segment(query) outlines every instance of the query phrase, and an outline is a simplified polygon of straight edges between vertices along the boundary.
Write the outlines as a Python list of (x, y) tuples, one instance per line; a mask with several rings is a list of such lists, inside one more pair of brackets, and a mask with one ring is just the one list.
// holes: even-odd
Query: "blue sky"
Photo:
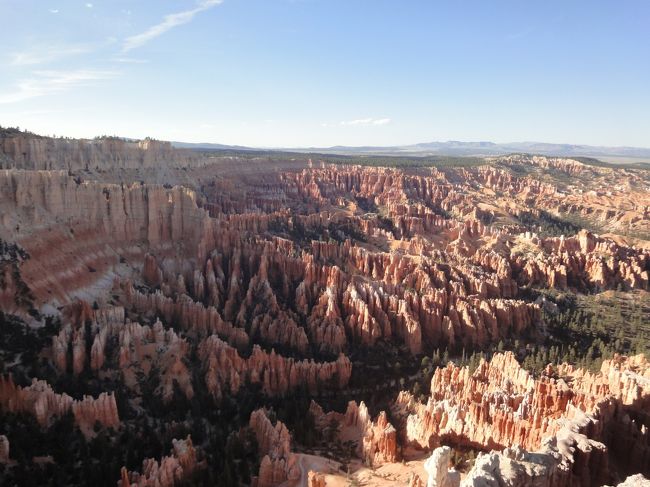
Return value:
[(646, 0), (549, 0), (543, 1), (423, 0), (0, 0), (0, 125), (19, 126), (39, 133), (83, 137), (101, 134), (261, 146), (393, 145), (439, 140), (536, 141), (601, 145), (650, 146), (650, 2)]

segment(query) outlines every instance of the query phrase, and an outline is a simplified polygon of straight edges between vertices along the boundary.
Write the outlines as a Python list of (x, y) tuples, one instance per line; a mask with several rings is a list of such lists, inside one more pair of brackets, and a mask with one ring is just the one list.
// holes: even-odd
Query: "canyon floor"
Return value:
[(158, 141), (56, 139), (0, 128), (0, 485), (189, 486), (193, 485), (254, 486), (557, 486), (646, 485), (650, 476), (650, 244), (650, 170), (640, 166), (520, 154), (488, 158), (437, 157), (419, 158), (188, 150)]

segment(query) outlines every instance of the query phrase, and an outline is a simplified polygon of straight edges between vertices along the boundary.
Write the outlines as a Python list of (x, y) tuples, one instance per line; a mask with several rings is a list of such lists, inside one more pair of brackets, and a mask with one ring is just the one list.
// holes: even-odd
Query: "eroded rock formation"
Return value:
[(166, 164), (184, 167), (200, 165), (204, 159), (190, 151), (174, 149), (169, 142), (147, 139), (136, 141), (129, 141), (116, 137), (106, 137), (89, 140), (44, 137), (29, 133), (3, 129), (0, 135), (0, 153), (6, 157), (1, 160), (3, 169), (14, 168), (36, 170), (50, 170), (63, 169), (68, 170), (93, 169), (114, 170), (120, 168), (152, 168)]
[(326, 483), (325, 480), (324, 475), (310, 470), (308, 473), (307, 487), (326, 487)]
[(342, 354), (335, 362), (319, 363), (305, 360), (299, 361), (281, 356), (273, 351), (266, 353), (258, 346), (254, 346), (251, 356), (246, 359), (242, 358), (235, 349), (229, 346), (213, 334), (200, 344), (198, 353), (206, 371), (205, 381), (209, 391), (218, 400), (225, 393), (236, 394), (241, 386), (248, 384), (261, 384), (263, 393), (269, 396), (282, 396), (299, 387), (306, 387), (311, 394), (315, 394), (324, 389), (338, 389), (346, 386), (351, 373), (351, 364), (348, 358)]
[[(419, 403), (402, 392), (395, 406), (402, 414), (406, 412), (406, 438), (425, 447), (447, 441), (457, 444), (505, 451), (479, 457), (471, 474), (479, 478), (501, 472), (505, 475), (532, 476), (547, 479), (541, 485), (585, 485), (607, 481), (608, 445), (615, 450), (624, 444), (627, 452), (637, 450), (633, 457), (627, 457), (630, 464), (647, 465), (648, 439), (647, 428), (643, 423), (632, 418), (645, 407), (650, 395), (649, 365), (643, 356), (627, 358), (619, 356), (604, 362), (600, 374), (592, 374), (570, 366), (550, 367), (537, 380), (520, 367), (511, 353), (496, 354), (490, 362), (482, 361), (472, 374), (468, 367), (461, 368), (451, 364), (436, 371), (431, 383), (431, 396), (426, 404)], [(529, 453), (519, 447), (537, 452)]]
[[(610, 290), (643, 292), (650, 284), (650, 248), (641, 237), (650, 231), (648, 177), (639, 170), (595, 167), (567, 159), (515, 155), (495, 159), (482, 166), (399, 169), (335, 165), (297, 158), (287, 161), (211, 157), (173, 149), (169, 143), (104, 138), (91, 141), (58, 140), (4, 130), (0, 142), (0, 252), (0, 310), (22, 318), (30, 330), (56, 329), (43, 343), (35, 330), (30, 339), (43, 349), (28, 351), (37, 358), (13, 376), (22, 384), (40, 375), (31, 372), (52, 363), (52, 376), (22, 388), (6, 377), (0, 380), (0, 407), (6, 412), (32, 414), (44, 429), (70, 413), (86, 437), (93, 437), (95, 422), (107, 428), (121, 428), (115, 394), (104, 393), (89, 397), (67, 388), (72, 381), (89, 380), (88, 390), (119, 390), (120, 414), (133, 425), (151, 413), (149, 400), (164, 409), (192, 407), (173, 420), (199, 427), (199, 408), (220, 408), (251, 386), (272, 402), (304, 393), (324, 402), (334, 394), (368, 393), (363, 378), (353, 377), (352, 362), (388, 349), (416, 362), (440, 348), (454, 356), (516, 339), (535, 343), (548, 335), (537, 290), (588, 293)], [(549, 368), (537, 378), (521, 368), (512, 354), (498, 354), (475, 370), (449, 365), (435, 371), (426, 405), (404, 392), (397, 398), (392, 417), (382, 412), (373, 419), (364, 403), (351, 400), (345, 413), (324, 412), (313, 402), (311, 412), (320, 428), (337, 424), (336, 439), (357, 442), (357, 455), (373, 468), (399, 461), (401, 446), (413, 445), (429, 450), (446, 444), (483, 451), (461, 485), (585, 486), (611, 481), (609, 461), (634, 474), (650, 465), (648, 365), (642, 357), (614, 357), (595, 374), (567, 365)], [(292, 450), (288, 428), (259, 409), (249, 417), (261, 454), (256, 486), (269, 487), (300, 479), (319, 487), (326, 481), (318, 472), (305, 473)], [(146, 459), (140, 473), (122, 471), (122, 485), (172, 486), (191, 477), (204, 451), (189, 440), (175, 441), (172, 454), (159, 460)], [(457, 476), (449, 471), (449, 449), (436, 449), (427, 464), (429, 486), (458, 485)], [(421, 487), (426, 483), (414, 473), (409, 485)], [(396, 393), (397, 379), (384, 390)], [(6, 456), (0, 439), (0, 461)]]
[(325, 414), (321, 407), (312, 401), (310, 408), (310, 413), (313, 417), (317, 428), (321, 431), (333, 425), (337, 425), (336, 437), (342, 441), (354, 441), (357, 446), (357, 455), (371, 466), (375, 467), (387, 463), (392, 463), (398, 461), (397, 442), (397, 431), (388, 421), (386, 414), (383, 410), (373, 422), (366, 406), (362, 401), (358, 406), (353, 400), (349, 403), (345, 413), (329, 412)]
[(264, 410), (256, 410), (251, 415), (249, 425), (256, 437), (261, 458), (258, 476), (253, 482), (254, 487), (272, 487), (283, 483), (288, 480), (294, 481), (300, 478), (301, 473), (297, 463), (296, 457), (291, 451), (291, 439), (290, 434), (285, 425), (278, 421), (274, 427)]
[(424, 467), (428, 474), (427, 487), (458, 487), (460, 483), (460, 473), (453, 469), (450, 469), (451, 457), (452, 452), (450, 447), (444, 446), (434, 450), (432, 454), (425, 463)]
[(120, 422), (114, 395), (110, 393), (101, 393), (96, 399), (86, 395), (82, 400), (76, 400), (66, 394), (56, 394), (46, 382), (34, 379), (31, 385), (27, 387), (16, 386), (11, 377), (0, 376), (0, 408), (8, 412), (32, 414), (42, 427), (48, 427), (54, 420), (71, 412), (74, 416), (75, 422), (87, 438), (93, 436), (93, 429), (97, 421), (104, 427), (119, 428)]
[(173, 487), (180, 484), (188, 479), (195, 470), (201, 466), (197, 462), (196, 451), (189, 436), (184, 440), (173, 440), (171, 455), (162, 457), (160, 462), (154, 459), (144, 459), (141, 472), (130, 472), (124, 467), (122, 467), (121, 474), (121, 479), (117, 486), (122, 487)]

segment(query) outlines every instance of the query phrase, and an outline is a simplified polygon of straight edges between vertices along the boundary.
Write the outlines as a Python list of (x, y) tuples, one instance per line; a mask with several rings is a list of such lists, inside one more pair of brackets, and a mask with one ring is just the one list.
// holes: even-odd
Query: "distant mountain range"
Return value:
[(493, 156), (514, 153), (527, 153), (568, 157), (592, 157), (615, 162), (629, 162), (650, 161), (650, 148), (593, 146), (585, 145), (543, 143), (539, 142), (521, 142), (507, 143), (446, 141), (448, 142), (432, 142), (401, 146), (362, 146), (358, 147), (348, 146), (336, 146), (324, 148), (317, 147), (269, 149), (206, 143), (191, 143), (173, 142), (174, 146), (181, 148), (216, 150), (273, 150), (295, 152), (313, 152), (331, 154), (388, 155), (409, 155), (418, 156), (437, 155), (460, 156)]

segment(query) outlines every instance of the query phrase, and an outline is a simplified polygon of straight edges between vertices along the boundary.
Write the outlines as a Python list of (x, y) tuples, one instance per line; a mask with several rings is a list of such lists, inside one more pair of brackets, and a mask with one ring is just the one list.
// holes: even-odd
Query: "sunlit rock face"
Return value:
[(448, 447), (438, 447), (432, 454), (425, 463), (425, 468), (428, 474), (427, 487), (458, 487), (460, 483), (460, 473), (452, 469), (448, 469), (451, 462), (451, 456), (452, 450)]
[(3, 168), (14, 168), (32, 170), (71, 170), (98, 169), (113, 171), (123, 168), (154, 168), (171, 164), (183, 166), (198, 165), (203, 159), (194, 152), (174, 149), (169, 142), (147, 139), (139, 141), (128, 141), (114, 137), (98, 138), (91, 140), (85, 140), (42, 137), (26, 133), (15, 133), (0, 137), (0, 152), (6, 156), (3, 162)]
[(507, 483), (519, 477), (522, 486), (530, 476), (546, 480), (538, 485), (590, 485), (605, 482), (608, 474), (608, 445), (617, 449), (623, 447), (631, 465), (648, 465), (649, 453), (647, 427), (633, 418), (646, 409), (650, 398), (649, 365), (644, 356), (616, 357), (603, 363), (601, 371), (595, 374), (566, 365), (555, 368), (549, 366), (541, 377), (536, 379), (520, 367), (511, 353), (495, 355), (490, 362), (482, 361), (472, 374), (467, 367), (461, 368), (452, 364), (436, 371), (432, 380), (430, 398), (426, 404), (419, 403), (403, 392), (395, 404), (396, 412), (406, 415), (406, 440), (424, 446), (435, 445), (447, 439), (459, 444), (500, 451), (480, 456), (462, 485), (479, 485), (472, 478), (480, 479), (492, 476)]
[[(588, 486), (612, 483), (615, 467), (648, 474), (650, 455), (647, 412), (650, 407), (650, 370), (644, 356), (614, 356), (596, 374), (570, 364), (551, 367), (536, 375), (522, 367), (514, 353), (496, 353), (473, 368), (444, 363), (434, 371), (426, 395), (400, 391), (400, 379), (412, 379), (393, 363), (415, 364), (441, 350), (456, 360), (463, 352), (492, 351), (502, 342), (542, 343), (549, 333), (544, 319), (550, 305), (539, 293), (647, 292), (649, 284), (650, 258), (647, 242), (626, 235), (650, 231), (647, 177), (637, 171), (593, 167), (568, 159), (508, 155), (480, 166), (401, 169), (328, 164), (297, 157), (291, 160), (222, 158), (173, 149), (169, 143), (112, 139), (73, 141), (14, 134), (0, 139), (3, 168), (0, 172), (0, 309), (34, 330), (47, 330), (47, 336), (34, 338), (29, 365), (9, 363), (0, 383), (1, 413), (32, 419), (44, 435), (69, 419), (73, 432), (88, 442), (125, 435), (162, 441), (157, 451), (124, 460), (114, 474), (122, 486), (169, 486), (195, 481), (210, 467), (214, 423), (229, 433), (218, 441), (237, 445), (237, 469), (257, 456), (249, 481), (259, 487), (295, 484), (323, 487), (338, 473), (318, 471), (324, 464), (308, 456), (286, 417), (277, 420), (276, 410), (300, 402), (316, 432), (337, 424), (335, 438), (361, 466), (412, 486)], [(0, 432), (0, 463), (10, 465), (17, 444), (11, 430)], [(462, 476), (450, 465), (462, 449), (481, 452)], [(545, 232), (544, 224), (562, 220), (567, 235)], [(589, 223), (590, 231), (566, 223), (565, 217)], [(421, 465), (410, 462), (410, 448), (420, 449)], [(232, 413), (233, 404), (247, 408), (245, 414)], [(389, 469), (402, 465), (403, 478)], [(626, 485), (644, 480), (631, 476)]]

